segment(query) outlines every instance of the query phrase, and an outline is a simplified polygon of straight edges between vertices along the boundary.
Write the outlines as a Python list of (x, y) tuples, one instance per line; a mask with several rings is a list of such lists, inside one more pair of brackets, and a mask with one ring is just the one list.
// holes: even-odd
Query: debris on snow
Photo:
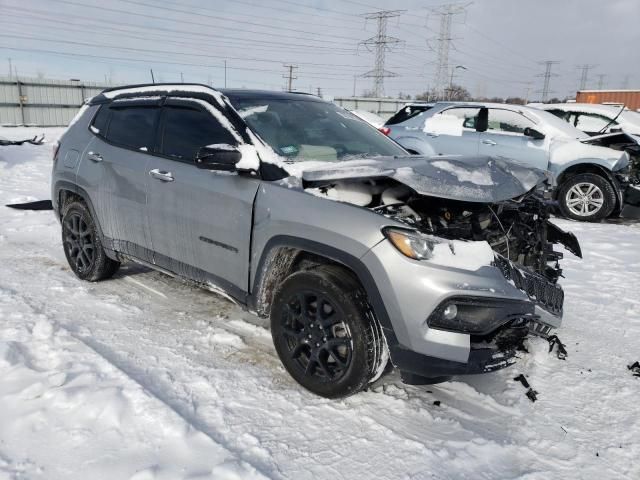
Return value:
[(519, 375), (512, 380), (517, 381), (518, 381), (526, 388), (530, 388), (530, 384), (528, 382), (526, 378), (523, 374), (521, 374)]
[(547, 338), (549, 345), (549, 352), (550, 354), (557, 345), (557, 358), (565, 361), (568, 354), (564, 344), (560, 340), (557, 335), (552, 335)]
[(41, 145), (44, 141), (45, 136), (43, 133), (39, 138), (37, 135), (31, 138), (20, 140), (11, 140), (0, 138), (0, 146), (9, 146), (22, 145), (26, 143), (33, 145)]
[(634, 377), (640, 377), (640, 362), (636, 361), (635, 362), (627, 367), (632, 373)]
[(538, 392), (533, 389), (526, 378), (523, 374), (519, 375), (512, 380), (517, 381), (518, 381), (527, 389), (526, 396), (532, 401), (530, 402), (535, 402), (537, 399)]
[(53, 208), (51, 200), (39, 200), (41, 201), (36, 201), (24, 203), (14, 204), (7, 204), (6, 207), (21, 210), (52, 210)]

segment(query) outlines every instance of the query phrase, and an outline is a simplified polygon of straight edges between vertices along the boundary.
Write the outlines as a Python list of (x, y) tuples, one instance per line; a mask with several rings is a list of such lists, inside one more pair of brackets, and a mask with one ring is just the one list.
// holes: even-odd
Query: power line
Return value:
[(552, 73), (552, 66), (561, 62), (550, 60), (548, 60), (543, 62), (539, 62), (539, 64), (545, 65), (545, 70), (544, 74), (536, 75), (539, 77), (544, 77), (543, 89), (538, 93), (542, 93), (542, 102), (548, 101), (549, 93), (554, 92), (550, 88), (550, 79), (553, 77), (557, 77), (558, 75)]
[(384, 77), (397, 77), (396, 73), (385, 70), (385, 58), (386, 52), (401, 43), (400, 39), (386, 35), (388, 19), (400, 16), (405, 11), (397, 10), (394, 11), (385, 10), (363, 15), (367, 19), (373, 19), (377, 20), (377, 34), (360, 43), (370, 50), (375, 49), (375, 64), (374, 69), (363, 74), (364, 77), (369, 77), (374, 79), (373, 90), (374, 96), (380, 99), (384, 94)]

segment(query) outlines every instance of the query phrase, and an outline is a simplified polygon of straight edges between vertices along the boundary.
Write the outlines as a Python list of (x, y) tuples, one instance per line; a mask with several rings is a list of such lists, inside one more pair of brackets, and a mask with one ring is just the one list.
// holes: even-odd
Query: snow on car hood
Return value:
[(384, 157), (368, 160), (358, 160), (326, 164), (306, 169), (301, 173), (303, 182), (307, 184), (318, 184), (328, 181), (386, 177), (393, 179), (415, 190), (418, 194), (468, 202), (494, 203), (514, 198), (527, 193), (547, 178), (545, 171), (530, 168), (513, 161), (490, 157), (474, 157), (452, 156), (422, 157)]

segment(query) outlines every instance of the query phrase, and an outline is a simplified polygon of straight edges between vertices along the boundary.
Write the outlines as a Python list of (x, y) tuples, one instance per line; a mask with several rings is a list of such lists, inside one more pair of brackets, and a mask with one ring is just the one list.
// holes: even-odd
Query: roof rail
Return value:
[(136, 84), (120, 86), (112, 87), (102, 90), (101, 94), (102, 93), (114, 91), (118, 90), (122, 90), (136, 88), (145, 87), (160, 86), (158, 87), (169, 86), (186, 85), (199, 86), (206, 87), (215, 90), (214, 88), (209, 85), (199, 83), (185, 82), (187, 83), (179, 82), (166, 82), (164, 83), (154, 83)]

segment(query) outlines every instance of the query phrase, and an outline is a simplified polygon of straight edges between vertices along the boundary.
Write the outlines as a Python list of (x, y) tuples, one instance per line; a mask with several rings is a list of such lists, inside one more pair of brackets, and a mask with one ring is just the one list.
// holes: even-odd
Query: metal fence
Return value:
[(66, 126), (75, 115), (85, 98), (92, 97), (109, 86), (92, 82), (64, 81), (34, 78), (18, 78), (0, 77), (0, 125)]
[[(18, 78), (0, 77), (0, 125), (66, 126), (75, 115), (85, 99), (94, 96), (104, 89), (112, 86), (93, 82), (64, 81), (35, 78)], [(349, 110), (362, 110), (372, 112), (386, 119), (399, 110), (406, 101), (397, 99), (352, 97), (339, 97), (332, 99), (335, 103)]]

